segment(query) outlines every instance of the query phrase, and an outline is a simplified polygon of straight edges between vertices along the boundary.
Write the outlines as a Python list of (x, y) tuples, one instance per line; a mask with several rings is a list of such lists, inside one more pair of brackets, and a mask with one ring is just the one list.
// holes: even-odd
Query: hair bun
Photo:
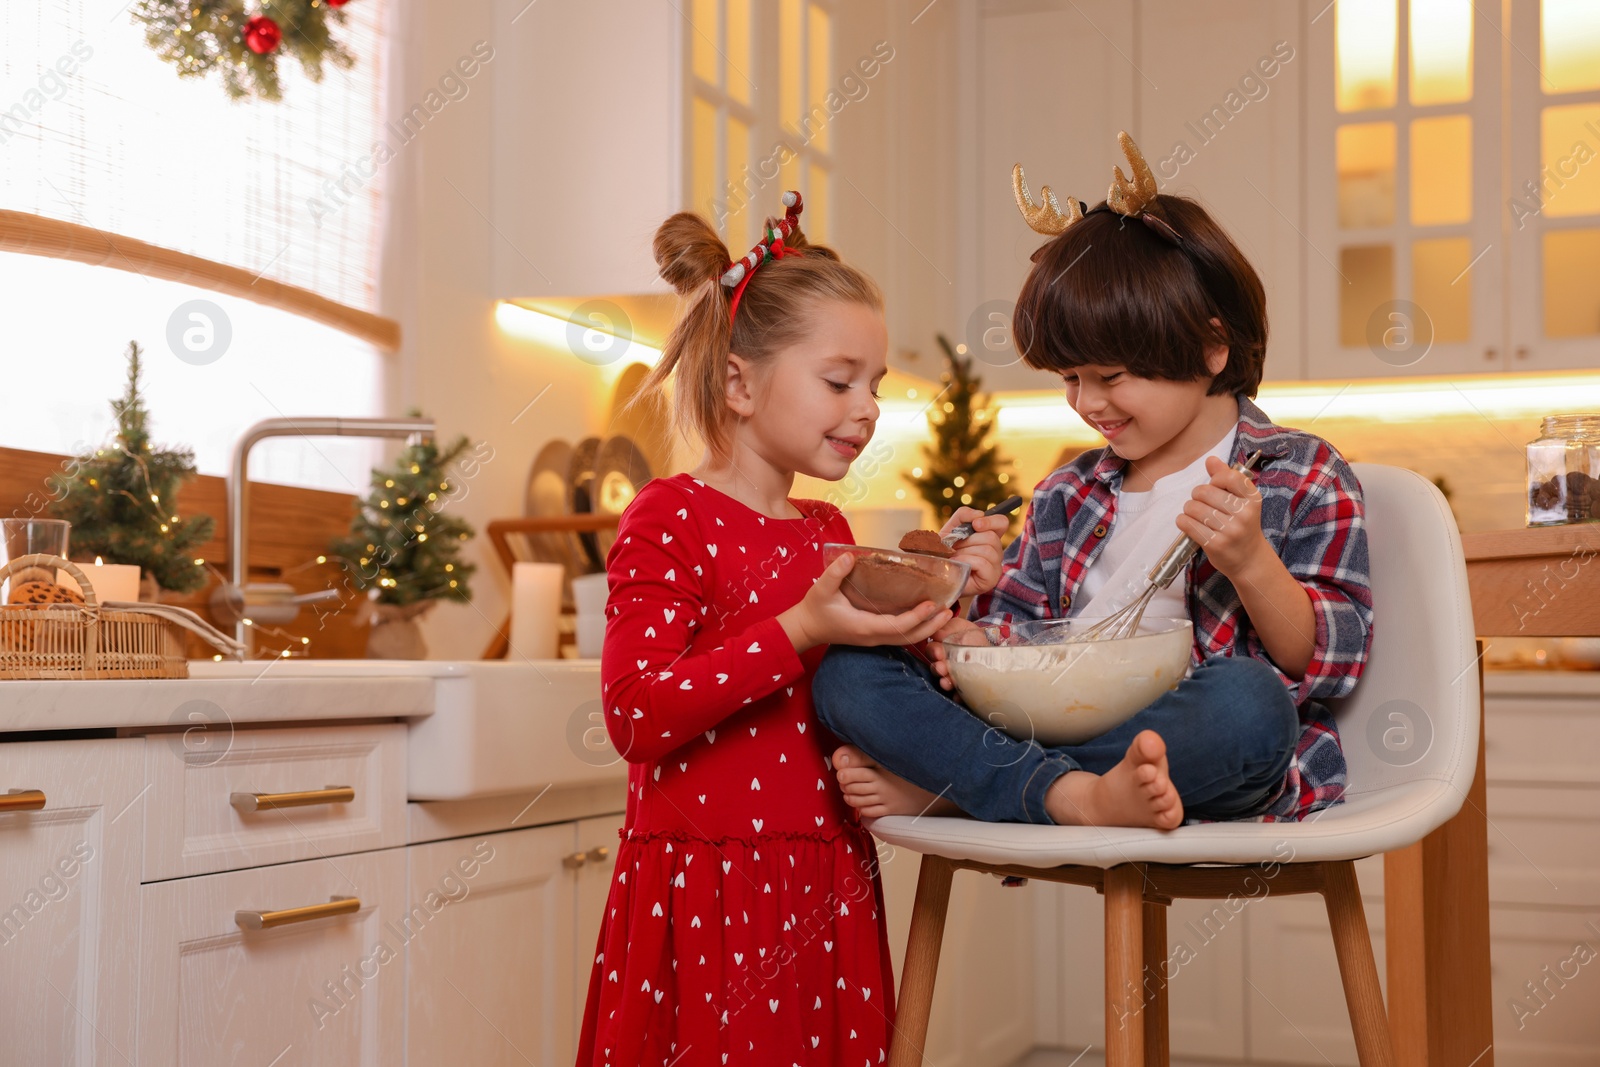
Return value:
[(679, 295), (687, 295), (727, 271), (731, 258), (725, 245), (709, 222), (700, 215), (690, 212), (680, 212), (668, 218), (657, 230), (653, 242), (653, 250), (660, 277), (671, 285)]

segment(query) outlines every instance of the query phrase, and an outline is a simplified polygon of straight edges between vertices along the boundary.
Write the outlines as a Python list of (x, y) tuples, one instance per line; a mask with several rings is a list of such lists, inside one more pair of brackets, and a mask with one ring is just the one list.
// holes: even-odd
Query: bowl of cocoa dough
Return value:
[(827, 542), (824, 546), (824, 565), (831, 565), (840, 555), (849, 554), (855, 557), (852, 568), (841, 584), (842, 591), (851, 604), (862, 610), (889, 615), (901, 614), (928, 600), (944, 608), (957, 600), (969, 576), (970, 566), (967, 562), (919, 552)]

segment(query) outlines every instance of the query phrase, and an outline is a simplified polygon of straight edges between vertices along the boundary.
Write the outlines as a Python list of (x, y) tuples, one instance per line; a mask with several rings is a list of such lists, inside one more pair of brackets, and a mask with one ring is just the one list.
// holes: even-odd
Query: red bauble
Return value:
[(329, 7), (335, 7), (335, 8), (344, 6), (349, 0), (325, 0)]
[(275, 21), (269, 17), (259, 15), (247, 20), (243, 35), (246, 46), (252, 51), (258, 54), (265, 54), (272, 51), (281, 43), (282, 31)]

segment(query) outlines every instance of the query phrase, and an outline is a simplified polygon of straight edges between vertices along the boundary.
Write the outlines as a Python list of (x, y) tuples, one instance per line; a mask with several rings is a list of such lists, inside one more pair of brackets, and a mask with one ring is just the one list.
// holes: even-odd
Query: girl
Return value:
[[(932, 668), (902, 649), (839, 649), (830, 653), (815, 684), (818, 711), (833, 731), (852, 742), (833, 758), (847, 800), (867, 817), (958, 809), (991, 820), (1174, 828), (1185, 819), (1300, 819), (1341, 799), (1346, 770), (1333, 717), (1320, 700), (1348, 694), (1362, 672), (1371, 642), (1372, 609), (1362, 497), (1354, 473), (1329, 443), (1311, 434), (1276, 426), (1251, 401), (1262, 376), (1267, 332), (1263, 286), (1243, 254), (1197, 202), (1157, 193), (1153, 174), (1125, 132), (1119, 136), (1135, 178), (1117, 172), (1107, 200), (1086, 212), (1071, 198), (1064, 214), (1046, 187), (1043, 206), (1033, 204), (1018, 166), (1013, 175), (1018, 204), (1031, 226), (1053, 238), (1036, 253), (1013, 318), (1017, 343), (1028, 365), (1062, 375), (1068, 404), (1108, 441), (1054, 472), (1036, 488), (1022, 535), (1008, 548), (998, 584), (972, 603), (972, 620), (1000, 621), (1111, 615), (1142, 592), (1148, 572), (1180, 531), (1203, 546), (1182, 579), (1152, 601), (1145, 618), (1189, 618), (1195, 627), (1192, 675), (1123, 725), (1081, 745), (1045, 747), (992, 730), (954, 701), (939, 638), (976, 623), (957, 619), (931, 642)], [(1230, 465), (1256, 450), (1264, 456), (1253, 480)]]
[[(790, 192), (785, 219), (768, 223), (768, 239), (736, 265), (707, 221), (688, 212), (668, 218), (654, 237), (659, 272), (689, 303), (640, 395), (674, 382), (674, 421), (703, 439), (706, 451), (691, 472), (648, 482), (624, 514), (607, 565), (610, 589), (601, 686), (609, 736), (631, 765), (628, 804), (616, 871), (597, 947), (578, 1055), (578, 1065), (877, 1064), (887, 1056), (894, 995), (874, 847), (834, 784), (828, 756), (837, 743), (814, 717), (809, 683), (828, 643), (920, 642), (951, 618), (951, 612), (929, 602), (894, 618), (856, 611), (839, 590), (850, 556), (824, 571), (822, 545), (853, 540), (836, 507), (787, 497), (796, 473), (839, 481), (871, 437), (878, 417), (875, 388), (888, 369), (881, 293), (869, 278), (799, 235), (800, 197)], [(960, 547), (993, 584), (998, 557), (998, 534), (991, 519)]]

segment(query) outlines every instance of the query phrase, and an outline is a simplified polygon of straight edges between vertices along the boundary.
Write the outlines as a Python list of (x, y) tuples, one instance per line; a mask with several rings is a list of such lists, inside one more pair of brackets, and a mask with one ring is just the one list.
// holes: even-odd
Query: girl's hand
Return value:
[(1177, 520), (1178, 529), (1196, 541), (1219, 572), (1236, 582), (1262, 559), (1262, 554), (1273, 555), (1261, 527), (1261, 496), (1249, 474), (1233, 470), (1217, 457), (1207, 457), (1206, 465), (1210, 483), (1196, 487)]
[(952, 619), (936, 631), (921, 645), (916, 647), (921, 656), (931, 667), (939, 678), (940, 687), (948, 692), (954, 689), (943, 642), (948, 636), (963, 630), (978, 628), (976, 623), (958, 617)]
[(902, 614), (890, 616), (860, 610), (850, 603), (841, 590), (841, 583), (852, 567), (855, 556), (845, 552), (826, 569), (799, 603), (777, 616), (797, 651), (802, 653), (812, 647), (824, 644), (846, 644), (863, 646), (916, 644), (926, 639), (953, 618), (953, 612), (928, 601)]
[(985, 516), (980, 510), (963, 506), (955, 511), (939, 533), (943, 536), (960, 523), (972, 521), (974, 534), (955, 544), (954, 559), (971, 564), (971, 570), (961, 596), (987, 592), (997, 584), (1001, 571), (1001, 535), (1009, 528), (1009, 517), (1003, 515)]

